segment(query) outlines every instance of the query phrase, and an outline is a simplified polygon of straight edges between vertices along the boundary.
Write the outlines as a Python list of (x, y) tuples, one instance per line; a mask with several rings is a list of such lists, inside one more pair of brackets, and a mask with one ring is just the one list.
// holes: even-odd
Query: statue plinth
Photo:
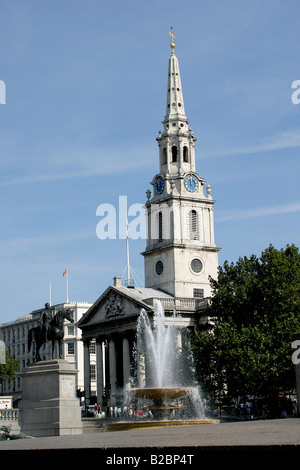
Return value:
[(60, 359), (58, 360), (41, 361), (27, 367), (21, 375), (22, 379), (22, 399), (20, 403), (20, 424), (22, 433), (26, 435), (35, 437), (67, 435), (75, 435), (82, 434), (82, 429), (81, 412), (78, 399), (76, 397), (76, 384), (75, 380), (78, 373), (74, 366), (65, 360)]

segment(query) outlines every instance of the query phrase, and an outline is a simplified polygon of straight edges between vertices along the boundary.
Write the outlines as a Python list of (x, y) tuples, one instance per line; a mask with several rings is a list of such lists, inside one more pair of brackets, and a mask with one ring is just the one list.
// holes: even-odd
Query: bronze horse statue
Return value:
[(46, 309), (41, 315), (41, 323), (40, 325), (29, 330), (28, 343), (28, 352), (30, 352), (32, 341), (35, 341), (36, 349), (35, 358), (37, 362), (42, 360), (39, 351), (42, 345), (50, 340), (52, 343), (52, 360), (54, 357), (54, 353), (55, 343), (58, 342), (59, 346), (59, 358), (62, 359), (62, 343), (64, 336), (64, 329), (63, 324), (65, 319), (69, 320), (72, 324), (74, 322), (72, 309), (60, 310), (51, 319), (51, 309), (49, 311), (46, 303)]

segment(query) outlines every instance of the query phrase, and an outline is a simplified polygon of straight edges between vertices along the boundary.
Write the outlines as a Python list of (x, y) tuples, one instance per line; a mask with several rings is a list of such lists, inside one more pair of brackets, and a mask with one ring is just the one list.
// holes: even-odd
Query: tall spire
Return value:
[(189, 127), (189, 122), (185, 113), (179, 66), (178, 60), (175, 54), (175, 48), (173, 26), (169, 33), (172, 39), (170, 47), (172, 51), (168, 65), (168, 77), (167, 100), (166, 113), (163, 122), (164, 128), (163, 133), (159, 132), (157, 139), (159, 146), (160, 174), (172, 176), (185, 174), (188, 171), (195, 171), (195, 143), (196, 139), (194, 134)]
[(171, 27), (171, 32), (169, 32), (172, 39), (170, 46), (172, 50), (171, 56), (169, 60), (168, 78), (167, 99), (166, 115), (164, 121), (165, 126), (169, 120), (172, 121), (169, 125), (169, 131), (181, 124), (177, 121), (183, 121), (186, 123), (187, 119), (185, 114), (184, 105), (181, 82), (179, 66), (178, 60), (176, 56), (174, 51), (175, 47), (174, 38), (173, 27)]

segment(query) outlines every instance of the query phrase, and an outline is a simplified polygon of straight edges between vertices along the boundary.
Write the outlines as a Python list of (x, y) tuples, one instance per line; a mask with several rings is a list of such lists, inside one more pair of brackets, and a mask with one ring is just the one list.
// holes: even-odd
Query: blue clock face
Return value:
[(184, 184), (185, 188), (190, 192), (194, 192), (198, 190), (199, 183), (197, 178), (193, 175), (188, 175), (185, 177)]
[(158, 195), (162, 194), (164, 190), (165, 184), (164, 179), (160, 176), (156, 178), (154, 185), (155, 193)]

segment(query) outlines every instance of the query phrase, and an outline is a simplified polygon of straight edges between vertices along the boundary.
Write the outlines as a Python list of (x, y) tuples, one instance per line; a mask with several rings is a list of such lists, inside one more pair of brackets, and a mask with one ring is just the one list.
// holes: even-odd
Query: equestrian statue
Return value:
[(36, 347), (35, 358), (37, 362), (42, 360), (39, 351), (42, 345), (48, 342), (52, 341), (52, 359), (54, 359), (55, 342), (58, 342), (59, 348), (59, 358), (62, 359), (62, 343), (64, 336), (64, 319), (68, 320), (72, 323), (74, 322), (72, 309), (61, 310), (55, 313), (50, 307), (50, 303), (46, 303), (45, 307), (40, 316), (40, 325), (29, 330), (28, 343), (28, 352), (30, 352), (32, 341), (34, 341)]

